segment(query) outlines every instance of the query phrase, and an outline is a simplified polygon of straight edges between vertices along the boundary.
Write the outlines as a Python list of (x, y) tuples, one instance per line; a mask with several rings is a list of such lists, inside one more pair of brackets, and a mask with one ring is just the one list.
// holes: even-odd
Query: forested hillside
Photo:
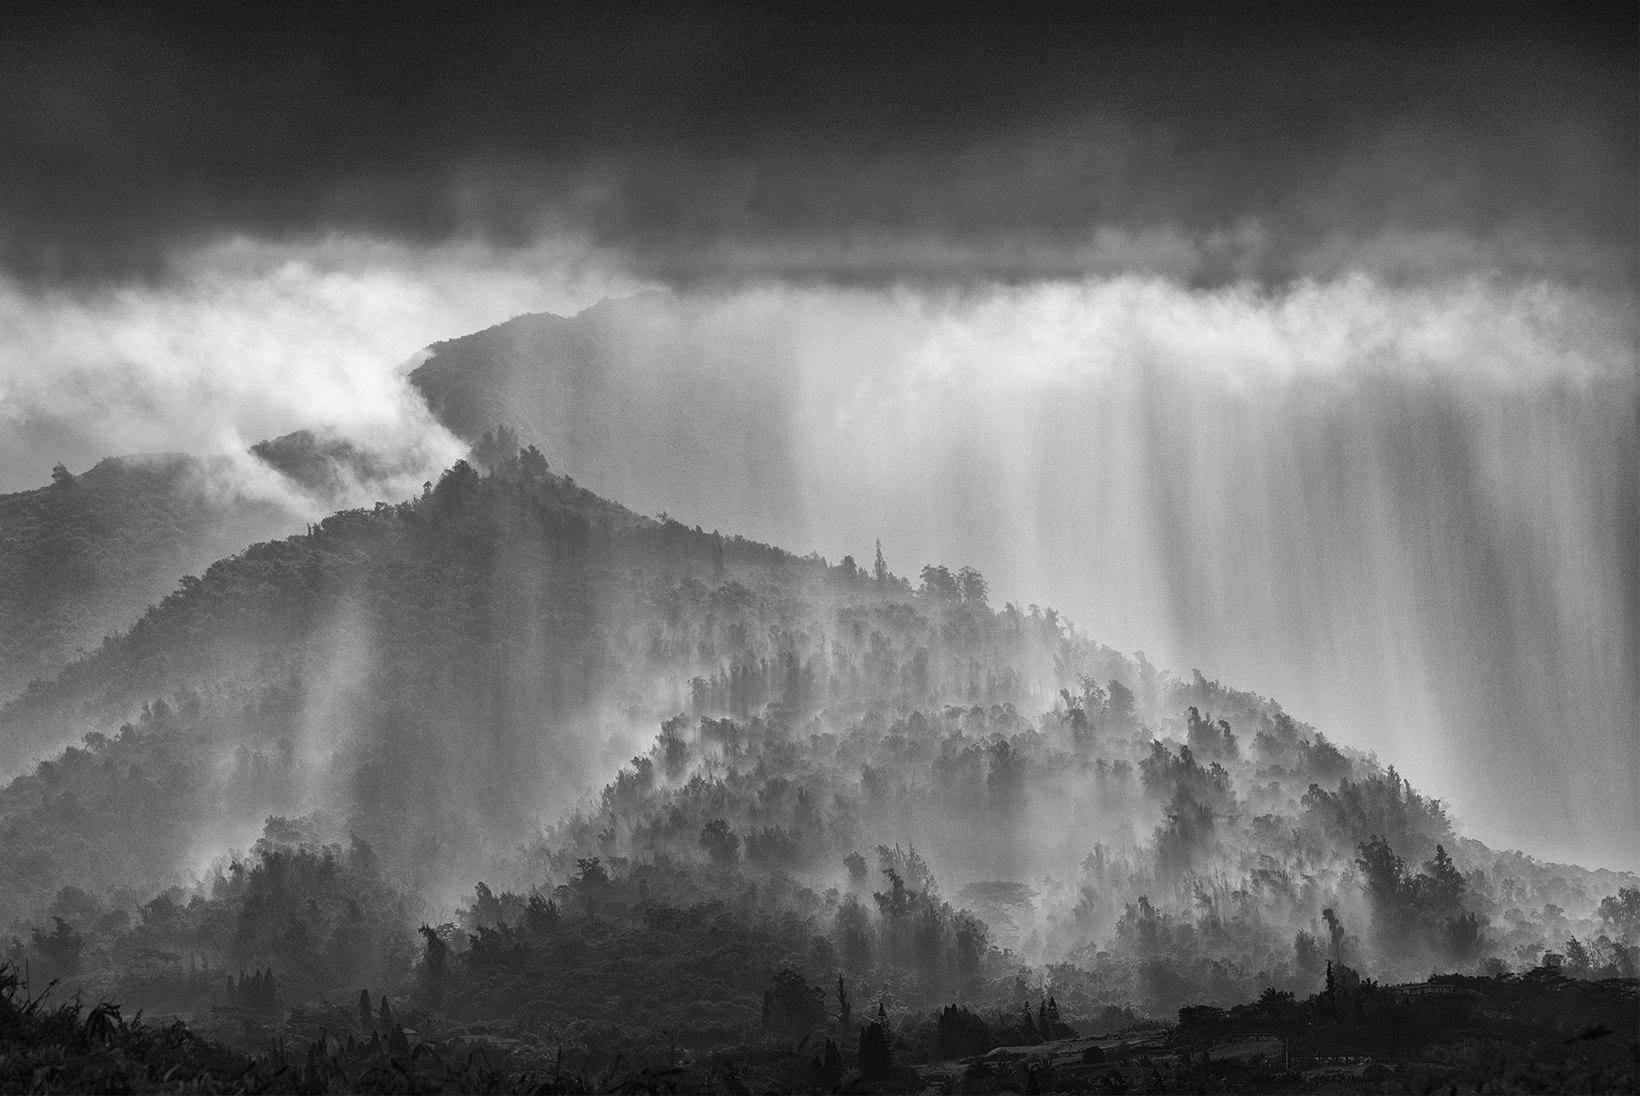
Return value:
[(107, 636), (123, 631), (174, 588), (180, 578), (254, 542), (300, 527), (299, 519), (284, 505), (247, 498), (235, 491), (226, 461), (215, 462), (179, 454), (108, 458), (78, 476), (59, 465), (49, 486), (0, 497), (0, 698), (11, 698), (34, 679), (51, 678), (81, 650), (93, 649)]
[[(929, 563), (911, 582), (883, 560), (831, 562), (629, 511), (579, 487), (506, 431), (495, 431), (415, 500), (334, 514), (303, 535), (253, 546), (188, 579), (133, 627), (0, 711), (4, 749), (53, 755), (0, 792), (0, 907), (18, 970), (171, 1016), (228, 1045), (313, 1047), (307, 1069), (359, 1070), (484, 1043), (503, 1072), (560, 1067), (565, 1049), (592, 1070), (663, 1068), (702, 1086), (832, 1087), (854, 1072), (878, 1089), (921, 1084), (911, 1067), (953, 1062), (982, 1091), (1057, 1074), (1062, 1085), (1210, 1077), (1202, 1046), (1277, 1030), (1310, 1065), (1354, 1052), (1392, 1056), (1475, 1036), (1467, 1013), (1391, 985), (1460, 972), (1548, 1046), (1631, 1010), (1640, 925), (1640, 879), (1497, 852), (1462, 835), (1445, 808), (1384, 765), (1290, 718), (1276, 702), (1194, 674), (1187, 680), (1095, 643), (1048, 608), (1002, 604), (977, 570)], [(1566, 1077), (1620, 1076), (1632, 1027), (1565, 1058)], [(1606, 997), (1564, 988), (1617, 978)]]

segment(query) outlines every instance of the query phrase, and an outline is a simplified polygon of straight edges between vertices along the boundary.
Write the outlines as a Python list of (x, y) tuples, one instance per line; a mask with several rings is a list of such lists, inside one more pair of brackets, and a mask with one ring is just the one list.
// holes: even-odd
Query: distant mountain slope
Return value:
[[(113, 636), (50, 681), (39, 681), (0, 711), (0, 735), (9, 759), (57, 747), (97, 724), (126, 719), (145, 698), (201, 687), (236, 674), (263, 655), (314, 640), (319, 625), (349, 608), (351, 598), (367, 595), (354, 586), (406, 545), (405, 529), (417, 523), (417, 506), (377, 504), (376, 510), (344, 511), (311, 528), (308, 536), (256, 544), (202, 569), (203, 577), (188, 576), (124, 634)], [(579, 536), (653, 523), (544, 473), (540, 487), (555, 496), (554, 516), (573, 522)], [(494, 551), (496, 543), (458, 543), (446, 558), (422, 561), (444, 568), (426, 577), (433, 588), (457, 584), (474, 567), (482, 569), (494, 562), (485, 557), (466, 559), (462, 550)], [(449, 505), (459, 511), (467, 478), (477, 485), (477, 474), (462, 464), (419, 504), (423, 508)], [(342, 620), (337, 626), (347, 631), (352, 621)]]
[(169, 593), (183, 575), (203, 570), (210, 563), (249, 544), (298, 528), (301, 520), (280, 504), (243, 497), (230, 488), (226, 462), (173, 454), (108, 458), (78, 477), (63, 471), (50, 486), (0, 497), (0, 699), (14, 695), (33, 679), (52, 677), (82, 649), (95, 648), (105, 637), (130, 627), (146, 609)]
[[(612, 394), (620, 404), (630, 395), (619, 355), (634, 320), (647, 313), (646, 303), (661, 296), (653, 294), (627, 301), (605, 301), (574, 316), (562, 317), (548, 313), (524, 315), (485, 330), (436, 343), (409, 378), (442, 422), (459, 435), (475, 443), (483, 432), (499, 422), (517, 425), (522, 436), (550, 440), (548, 455), (566, 461), (614, 442), (595, 437), (575, 411), (609, 407)], [(588, 467), (588, 461), (574, 461), (575, 467)]]
[(740, 333), (728, 339), (709, 314), (663, 292), (605, 301), (569, 318), (548, 314), (525, 315), (480, 332), (436, 344), (409, 378), (445, 427), (472, 444), (499, 422), (538, 443), (552, 465), (570, 468), (594, 490), (651, 513), (663, 508), (726, 521), (722, 499), (733, 499), (752, 510), (778, 516), (799, 484), (792, 461), (790, 393), (776, 372), (766, 368), (771, 350), (763, 336)]

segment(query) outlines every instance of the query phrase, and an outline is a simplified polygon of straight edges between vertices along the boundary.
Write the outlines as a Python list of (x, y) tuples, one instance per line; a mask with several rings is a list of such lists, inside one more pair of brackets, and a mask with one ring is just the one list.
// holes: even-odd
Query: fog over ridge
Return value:
[(1561, 856), (1600, 854), (1627, 863), (1634, 770), (1623, 697), (1632, 691), (1633, 599), (1634, 328), (1620, 296), (1479, 278), (1413, 289), (1356, 277), (1272, 294), (1248, 288), (1194, 291), (1160, 279), (1130, 278), (942, 293), (779, 287), (608, 303), (569, 321), (535, 316), (447, 346), (416, 377), (436, 404), (458, 376), (474, 385), (468, 402), (443, 408), (459, 429), (506, 418), (590, 486), (646, 510), (837, 556), (867, 553), (875, 537), (910, 571), (928, 561), (979, 565), (1000, 595), (1057, 606), (1097, 639), (1270, 694), (1343, 740), (1379, 751), (1437, 794), (1450, 795), (1477, 835)]
[[(241, 238), (223, 240), (184, 256), (177, 276), (164, 282), (44, 286), (0, 278), (0, 492), (37, 486), (57, 460), (80, 472), (104, 456), (154, 451), (228, 454), (243, 465), (244, 488), (258, 495), (276, 490), (246, 453), (251, 444), (297, 430), (314, 430), (367, 446), (404, 471), (393, 484), (376, 486), (401, 497), (459, 457), (462, 447), (433, 421), (404, 383), (402, 366), (424, 345), (454, 332), (480, 327), (542, 303), (584, 305), (631, 282), (594, 275), (588, 281), (570, 264), (553, 261), (552, 247), (499, 259), (491, 250), (459, 246), (422, 252), (384, 241), (328, 237), (285, 246)], [(349, 504), (372, 501), (360, 493)]]
[[(10, 286), (0, 303), (12, 321), (0, 353), (0, 436), (13, 489), (39, 484), (55, 459), (77, 470), (112, 451), (174, 450), (240, 453), (259, 439), (306, 427), (402, 457), (403, 473), (387, 493), (409, 494), (463, 450), (405, 382), (429, 342), (450, 362), (471, 349), (498, 369), (465, 414), (442, 418), (467, 440), (504, 421), (584, 484), (629, 506), (807, 551), (866, 559), (877, 537), (902, 573), (932, 562), (980, 566), (1001, 598), (1059, 607), (1096, 639), (1273, 696), (1338, 739), (1382, 753), (1434, 794), (1450, 796), (1476, 836), (1551, 856), (1629, 864), (1636, 761), (1622, 698), (1634, 695), (1635, 313), (1624, 289), (1484, 272), (1408, 280), (1365, 273), (1200, 287), (1157, 272), (1004, 282), (849, 284), (754, 277), (582, 308), (647, 284), (573, 240), (521, 254), (473, 244), (428, 250), (333, 236), (298, 246), (234, 240), (195, 254), (190, 279), (98, 289)], [(580, 340), (574, 354), (552, 340), (558, 327)], [(246, 457), (247, 484), (266, 474)]]

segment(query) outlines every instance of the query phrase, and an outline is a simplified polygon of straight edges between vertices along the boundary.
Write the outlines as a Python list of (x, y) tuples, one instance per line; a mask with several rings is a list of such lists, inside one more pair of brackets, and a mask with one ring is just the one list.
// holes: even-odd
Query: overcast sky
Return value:
[(613, 15), (526, 4), (506, 14), (463, 6), (423, 18), (334, 4), (293, 19), (286, 6), (12, 5), (0, 41), (0, 261), (24, 279), (155, 276), (182, 253), (229, 234), (286, 241), (340, 230), (423, 244), (478, 237), (504, 247), (569, 235), (646, 275), (667, 280), (770, 274), (850, 279), (1011, 277), (1153, 267), (1198, 282), (1369, 266), (1403, 277), (1485, 262), (1509, 271), (1630, 280), (1636, 275), (1636, 31), (1633, 7), (1437, 5), (1394, 17), (1375, 5), (1306, 5), (1254, 14), (1234, 5), (1146, 5), (1146, 17), (1100, 8), (933, 18), (920, 12), (757, 5), (738, 12), (644, 7)]

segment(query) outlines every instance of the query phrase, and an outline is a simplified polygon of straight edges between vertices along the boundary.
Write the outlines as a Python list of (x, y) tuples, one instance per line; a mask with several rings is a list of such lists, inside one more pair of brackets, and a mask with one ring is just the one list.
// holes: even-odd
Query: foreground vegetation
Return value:
[(748, 1092), (752, 1091), (1139, 1092), (1426, 1092), (1452, 1088), (1475, 1092), (1635, 1092), (1640, 1044), (1623, 1045), (1640, 1002), (1635, 981), (1577, 982), (1550, 970), (1491, 978), (1447, 977), (1416, 986), (1385, 988), (1353, 980), (1301, 1001), (1271, 988), (1255, 1001), (1231, 1008), (1186, 1007), (1176, 1025), (1131, 1024), (1083, 1036), (1067, 1028), (1026, 1030), (998, 1016), (996, 1026), (964, 1006), (950, 1005), (933, 1015), (871, 1013), (856, 1027), (845, 991), (829, 1009), (822, 992), (785, 970), (768, 987), (761, 1033), (700, 1058), (665, 1049), (652, 1062), (624, 1052), (567, 1065), (564, 1051), (494, 1034), (483, 1025), (450, 1023), (420, 1008), (400, 1017), (384, 997), (378, 1010), (365, 998), (358, 1007), (262, 1013), (227, 1038), (207, 1038), (180, 1021), (161, 1026), (127, 1018), (116, 1004), (49, 1003), (27, 992), (14, 969), (0, 965), (0, 1092)]

